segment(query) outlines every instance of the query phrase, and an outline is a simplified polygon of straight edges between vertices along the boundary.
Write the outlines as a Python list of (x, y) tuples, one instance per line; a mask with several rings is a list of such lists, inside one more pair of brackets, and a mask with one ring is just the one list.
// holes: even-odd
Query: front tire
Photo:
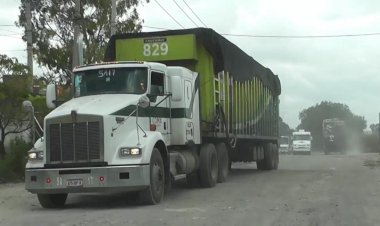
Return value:
[(62, 194), (37, 194), (38, 199), (40, 203), (43, 208), (63, 208), (65, 204), (68, 194), (64, 193)]
[(152, 205), (160, 203), (163, 198), (164, 194), (165, 186), (165, 171), (163, 162), (162, 157), (158, 149), (159, 148), (154, 148), (151, 156), (150, 165), (150, 183), (149, 187), (139, 193), (141, 203), (144, 204), (148, 205)]
[(202, 187), (214, 187), (216, 184), (218, 177), (218, 160), (216, 150), (214, 145), (212, 144), (205, 144), (201, 146), (200, 155), (200, 183)]

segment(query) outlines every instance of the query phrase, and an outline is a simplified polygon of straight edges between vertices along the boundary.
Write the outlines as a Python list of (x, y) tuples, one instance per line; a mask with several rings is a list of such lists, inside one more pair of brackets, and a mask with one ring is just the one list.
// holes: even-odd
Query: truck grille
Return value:
[(102, 145), (103, 145), (101, 133), (101, 126), (99, 121), (89, 121), (85, 122), (75, 122), (49, 124), (48, 130), (49, 130), (47, 143), (48, 153), (50, 163), (63, 163), (86, 162), (103, 161)]

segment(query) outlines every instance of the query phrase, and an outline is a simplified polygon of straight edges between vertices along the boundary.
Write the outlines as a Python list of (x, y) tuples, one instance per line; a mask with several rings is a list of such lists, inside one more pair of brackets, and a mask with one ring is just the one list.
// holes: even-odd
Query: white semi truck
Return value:
[(312, 137), (310, 132), (301, 129), (298, 131), (296, 131), (292, 133), (292, 153), (295, 154), (306, 154), (310, 155), (311, 153), (311, 143)]
[(44, 120), (44, 137), (38, 140), (29, 154), (29, 160), (26, 166), (25, 181), (27, 190), (37, 195), (41, 205), (46, 208), (63, 207), (69, 193), (117, 191), (139, 191), (140, 200), (148, 204), (157, 204), (162, 200), (166, 189), (177, 175), (185, 175), (189, 184), (211, 188), (218, 182), (225, 182), (232, 161), (257, 162), (258, 168), (263, 170), (278, 169), (278, 96), (280, 92), (280, 83), (277, 76), (211, 29), (197, 29), (118, 35), (112, 37), (106, 51), (105, 62), (96, 64), (77, 67), (73, 71), (73, 98), (58, 106), (56, 99), (55, 85), (49, 85), (47, 91), (47, 104), (54, 109)]

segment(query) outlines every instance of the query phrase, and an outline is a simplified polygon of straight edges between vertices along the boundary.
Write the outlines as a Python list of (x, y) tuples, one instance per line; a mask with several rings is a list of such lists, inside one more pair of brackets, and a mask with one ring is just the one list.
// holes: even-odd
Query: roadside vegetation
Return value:
[(19, 182), (24, 180), (25, 165), (27, 161), (27, 154), (28, 150), (32, 147), (32, 144), (24, 141), (21, 139), (16, 139), (11, 142), (10, 151), (3, 159), (0, 159), (0, 183), (7, 182)]

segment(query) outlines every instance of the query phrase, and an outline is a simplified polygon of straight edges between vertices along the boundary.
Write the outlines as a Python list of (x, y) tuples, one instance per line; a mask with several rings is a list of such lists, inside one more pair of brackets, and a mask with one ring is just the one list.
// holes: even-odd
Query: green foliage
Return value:
[(20, 76), (21, 75), (25, 75), (29, 74), (29, 69), (26, 65), (19, 63), (17, 59), (15, 58), (11, 58), (6, 55), (0, 54), (0, 78), (3, 78), (4, 75), (16, 75)]
[(306, 109), (302, 110), (299, 115), (301, 122), (297, 129), (304, 129), (311, 132), (313, 139), (313, 146), (316, 148), (321, 148), (323, 140), (322, 133), (322, 120), (330, 118), (338, 118), (345, 121), (347, 128), (353, 133), (360, 134), (366, 127), (366, 121), (363, 116), (358, 116), (352, 113), (347, 105), (339, 103), (335, 103), (327, 101), (322, 101), (322, 102)]
[(9, 154), (3, 159), (0, 159), (0, 181), (16, 181), (24, 179), (25, 167), (27, 160), (27, 153), (32, 147), (32, 145), (20, 139), (15, 139), (11, 144), (11, 150)]
[(46, 103), (46, 97), (37, 95), (38, 96), (29, 96), (28, 99), (29, 100), (31, 101), (34, 107), (35, 112), (35, 116), (40, 124), (42, 125), (44, 117), (51, 111), (47, 106)]
[(9, 58), (4, 55), (1, 55), (0, 68), (0, 72), (3, 79), (3, 82), (0, 83), (0, 157), (4, 157), (5, 153), (4, 142), (6, 136), (10, 134), (16, 134), (25, 131), (28, 127), (28, 120), (26, 119), (26, 115), (21, 109), (22, 102), (26, 99), (30, 90), (30, 85), (31, 77), (27, 75), (28, 70), (27, 70), (25, 65), (19, 64), (16, 59)]
[[(31, 1), (33, 34), (33, 47), (35, 51), (37, 62), (41, 65), (47, 66), (50, 71), (56, 75), (59, 75), (62, 83), (70, 84), (71, 80), (70, 72), (72, 68), (73, 26), (74, 22), (79, 22), (84, 42), (84, 63), (92, 63), (103, 59), (105, 47), (111, 35), (110, 31), (111, 27), (110, 21), (111, 15), (111, 0), (81, 0), (81, 10), (79, 18), (75, 14), (75, 4), (74, 0), (62, 1), (64, 0), (52, 0), (48, 1)], [(141, 30), (141, 26), (142, 20), (140, 20), (136, 8), (143, 0), (126, 0), (117, 2), (117, 33), (136, 32)], [(25, 10), (25, 4), (26, 0), (21, 0), (20, 12), (18, 25), (22, 27), (26, 27)]]

